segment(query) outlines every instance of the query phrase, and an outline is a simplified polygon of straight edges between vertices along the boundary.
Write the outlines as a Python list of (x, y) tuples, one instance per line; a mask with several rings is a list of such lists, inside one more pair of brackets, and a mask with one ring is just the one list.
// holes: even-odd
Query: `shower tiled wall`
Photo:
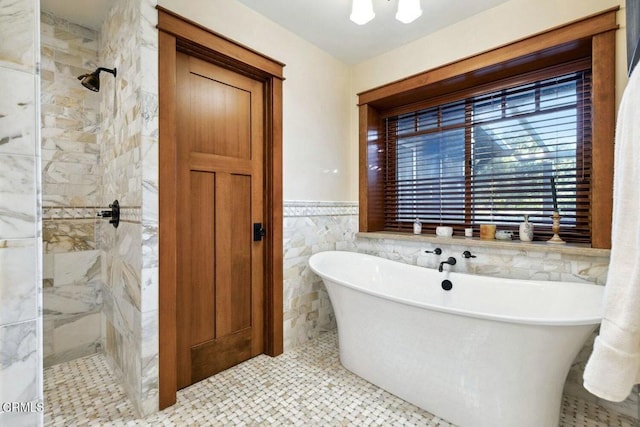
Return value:
[(155, 0), (116, 0), (101, 29), (100, 62), (105, 67), (117, 67), (119, 73), (115, 79), (106, 74), (102, 80), (100, 152), (104, 172), (102, 204), (109, 204), (115, 199), (132, 215), (116, 229), (105, 222), (100, 226), (102, 270), (104, 286), (104, 324), (103, 337), (106, 354), (112, 366), (121, 379), (127, 394), (140, 414), (150, 414), (158, 410), (158, 311), (157, 244), (157, 181), (158, 167), (157, 140), (158, 136), (157, 75), (157, 41)]
[[(41, 230), (40, 205), (41, 183), (38, 172), (40, 157), (38, 121), (38, 83), (37, 60), (38, 20), (39, 3), (34, 0), (0, 0), (0, 291), (0, 402), (42, 402), (42, 368), (41, 323), (38, 313), (39, 309), (41, 276)], [(0, 413), (0, 425), (21, 426), (34, 426), (42, 424), (42, 415), (36, 412), (4, 412)]]
[(48, 366), (97, 352), (101, 347), (101, 322), (100, 313), (102, 305), (99, 246), (96, 232), (98, 225), (96, 218), (97, 207), (101, 206), (102, 178), (97, 137), (99, 129), (99, 94), (88, 90), (80, 85), (77, 76), (94, 70), (98, 65), (98, 33), (43, 11), (41, 15), (41, 101), (43, 212), (43, 295), (44, 365)]
[(100, 94), (88, 90), (82, 86), (76, 77), (82, 74), (93, 71), (98, 65), (98, 35), (97, 31), (80, 26), (43, 11), (41, 15), (41, 87), (43, 202), (43, 207), (56, 206), (96, 206), (100, 203), (101, 187), (101, 175), (97, 137), (99, 122), (99, 110)]

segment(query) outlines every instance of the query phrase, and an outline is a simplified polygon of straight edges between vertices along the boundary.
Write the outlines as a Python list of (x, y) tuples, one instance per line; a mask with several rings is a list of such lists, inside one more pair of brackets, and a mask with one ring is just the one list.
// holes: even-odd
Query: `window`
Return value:
[(531, 77), (531, 82), (514, 86), (494, 84), (491, 90), (447, 103), (387, 117), (384, 121), (385, 150), (387, 157), (385, 176), (385, 229), (397, 231), (411, 230), (414, 218), (420, 218), (429, 229), (439, 225), (450, 225), (458, 229), (481, 223), (496, 223), (502, 229), (516, 229), (526, 213), (539, 228), (549, 224), (548, 217), (555, 208), (552, 193), (552, 182), (557, 191), (557, 207), (562, 214), (563, 239), (577, 242), (590, 242), (589, 210), (589, 193), (591, 174), (591, 71), (587, 69), (555, 76), (538, 79)]
[(527, 213), (536, 225), (535, 240), (545, 240), (551, 237), (551, 216), (554, 206), (551, 179), (556, 186), (557, 203), (562, 216), (560, 236), (569, 242), (590, 244), (593, 248), (610, 248), (613, 176), (613, 149), (615, 122), (616, 7), (602, 12), (496, 48), (359, 93), (359, 232), (408, 232), (414, 219), (419, 216), (423, 222), (423, 233), (433, 234), (437, 225), (453, 225), (455, 235), (461, 236), (463, 227), (488, 222), (498, 223), (500, 229), (515, 229)]

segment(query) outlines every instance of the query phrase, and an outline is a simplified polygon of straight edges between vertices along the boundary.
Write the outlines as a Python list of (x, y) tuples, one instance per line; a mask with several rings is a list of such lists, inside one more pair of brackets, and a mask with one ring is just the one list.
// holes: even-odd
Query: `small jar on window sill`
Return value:
[(413, 225), (413, 233), (417, 235), (421, 234), (422, 230), (422, 225), (419, 219), (420, 218), (416, 218)]
[(519, 239), (522, 241), (529, 242), (533, 240), (534, 230), (534, 225), (528, 221), (528, 215), (524, 215), (525, 221), (519, 225)]

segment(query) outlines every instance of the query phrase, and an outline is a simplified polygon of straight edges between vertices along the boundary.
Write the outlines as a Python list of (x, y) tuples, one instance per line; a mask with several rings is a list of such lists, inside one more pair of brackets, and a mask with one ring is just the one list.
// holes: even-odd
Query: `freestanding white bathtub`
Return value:
[[(312, 256), (309, 262), (311, 269), (324, 279), (334, 310), (338, 326), (340, 360), (347, 369), (397, 396), (457, 425), (467, 427), (557, 427), (564, 383), (572, 362), (590, 334), (601, 320), (601, 304), (604, 287), (586, 284), (502, 279), (445, 271), (456, 267), (444, 265), (445, 272), (408, 265), (373, 256), (349, 252), (322, 252)], [(444, 291), (440, 284), (446, 278), (454, 285), (450, 291)]]

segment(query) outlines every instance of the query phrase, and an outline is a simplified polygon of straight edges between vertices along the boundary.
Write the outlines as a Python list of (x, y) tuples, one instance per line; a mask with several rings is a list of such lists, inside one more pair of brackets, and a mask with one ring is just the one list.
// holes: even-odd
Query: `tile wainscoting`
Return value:
[(326, 289), (320, 278), (309, 269), (308, 260), (313, 253), (323, 251), (340, 249), (353, 240), (358, 224), (357, 203), (349, 202), (318, 202), (284, 201), (283, 245), (284, 249), (284, 281), (283, 285), (284, 321), (284, 347), (286, 351), (315, 338), (322, 332), (336, 327), (335, 319)]

